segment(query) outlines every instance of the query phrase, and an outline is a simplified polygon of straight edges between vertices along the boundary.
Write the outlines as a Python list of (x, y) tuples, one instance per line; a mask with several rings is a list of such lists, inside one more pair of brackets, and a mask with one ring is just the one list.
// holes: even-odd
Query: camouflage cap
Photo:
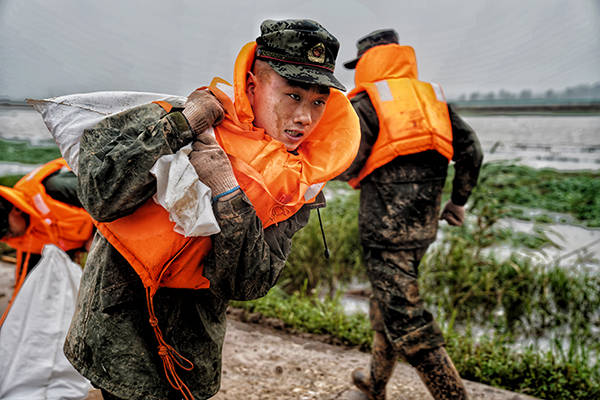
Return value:
[(344, 63), (344, 67), (348, 69), (354, 69), (359, 59), (366, 51), (375, 46), (387, 44), (398, 44), (399, 40), (397, 32), (392, 29), (381, 29), (372, 32), (364, 36), (358, 40), (356, 45), (357, 49), (357, 57), (350, 61)]
[(280, 21), (266, 20), (261, 23), (261, 35), (256, 39), (257, 45), (256, 58), (267, 62), (280, 76), (294, 81), (331, 87), (346, 91), (345, 87), (333, 76), (335, 62), (339, 48), (339, 41), (322, 26), (313, 20), (305, 19), (289, 19)]

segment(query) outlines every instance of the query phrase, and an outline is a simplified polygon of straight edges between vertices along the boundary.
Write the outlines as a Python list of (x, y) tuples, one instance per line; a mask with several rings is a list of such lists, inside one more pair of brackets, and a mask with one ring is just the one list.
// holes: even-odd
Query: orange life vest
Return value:
[[(219, 78), (215, 78), (208, 89), (220, 99), (226, 111), (225, 118), (215, 129), (216, 139), (229, 157), (238, 183), (253, 205), (264, 228), (287, 219), (307, 203), (312, 202), (327, 181), (340, 174), (349, 166), (357, 152), (360, 140), (359, 120), (346, 97), (336, 89), (332, 89), (322, 118), (311, 134), (297, 150), (297, 154), (289, 153), (284, 145), (265, 134), (264, 130), (253, 126), (254, 115), (246, 94), (246, 76), (253, 63), (256, 43), (252, 42), (243, 47), (236, 61), (234, 72), (234, 95), (232, 100), (222, 89), (227, 90), (228, 83)], [(202, 289), (209, 287), (210, 283), (203, 275), (202, 260), (211, 249), (211, 237), (186, 237), (173, 231), (174, 223), (169, 220), (167, 211), (150, 199), (132, 214), (109, 223), (96, 223), (97, 228), (105, 237), (135, 269), (145, 285), (151, 324), (159, 342), (159, 350), (169, 382), (187, 398), (192, 398), (190, 391), (177, 375), (174, 368), (175, 363), (186, 370), (194, 366), (163, 341), (153, 309), (152, 299), (159, 287)], [(164, 110), (164, 114), (171, 111), (171, 105), (164, 102), (157, 102)]]
[(349, 99), (361, 92), (366, 91), (376, 111), (380, 127), (378, 137), (365, 164), (357, 177), (350, 180), (349, 184), (355, 188), (359, 187), (362, 179), (379, 167), (391, 161), (398, 156), (416, 153), (434, 149), (451, 161), (453, 153), (452, 140), (452, 130), (446, 102), (439, 86), (418, 80), (416, 59), (413, 47), (394, 44), (375, 46), (366, 52), (357, 63), (355, 75), (355, 88), (348, 95)]
[[(92, 234), (93, 228), (92, 219), (84, 209), (56, 200), (48, 195), (42, 182), (49, 176), (64, 167), (68, 167), (64, 159), (60, 158), (42, 165), (19, 180), (12, 188), (0, 185), (0, 195), (29, 216), (29, 224), (25, 233), (19, 237), (7, 238), (1, 240), (17, 250), (17, 264), (15, 270), (15, 287), (11, 301), (15, 298), (22, 284), (27, 273), (27, 266), (30, 253), (40, 254), (45, 244), (53, 244), (66, 251), (83, 247)], [(0, 321), (0, 325), (4, 321), (8, 308)]]
[[(323, 117), (310, 135), (297, 150), (297, 154), (289, 153), (284, 145), (265, 134), (264, 130), (252, 125), (254, 118), (250, 104), (246, 96), (245, 77), (253, 62), (256, 43), (252, 42), (243, 47), (237, 59), (234, 74), (234, 101), (218, 88), (219, 84), (229, 84), (217, 77), (209, 88), (224, 104), (227, 113), (222, 123), (215, 128), (216, 138), (229, 157), (238, 183), (253, 205), (265, 228), (289, 218), (305, 204), (313, 201), (326, 182), (338, 175), (348, 167), (358, 150), (360, 135), (359, 121), (348, 100), (339, 90), (332, 89)], [(209, 283), (204, 278), (200, 278), (199, 270), (189, 268), (188, 256), (181, 254), (194, 249), (195, 254), (200, 250), (189, 242), (210, 242), (210, 238), (197, 237), (187, 238), (173, 231), (174, 223), (168, 219), (168, 213), (151, 199), (131, 214), (110, 223), (96, 223), (99, 230), (136, 270), (145, 285), (154, 293), (160, 287), (187, 288), (207, 288)], [(171, 111), (171, 106), (163, 101), (157, 103), (165, 110), (159, 116)], [(210, 249), (210, 245), (201, 245), (204, 256)], [(180, 269), (185, 269), (186, 278), (182, 277)]]

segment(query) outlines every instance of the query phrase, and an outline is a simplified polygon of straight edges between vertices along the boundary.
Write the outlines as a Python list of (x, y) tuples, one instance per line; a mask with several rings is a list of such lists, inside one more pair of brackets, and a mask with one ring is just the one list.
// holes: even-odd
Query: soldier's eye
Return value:
[(289, 93), (288, 96), (290, 96), (292, 99), (296, 101), (300, 101), (300, 96), (294, 93)]

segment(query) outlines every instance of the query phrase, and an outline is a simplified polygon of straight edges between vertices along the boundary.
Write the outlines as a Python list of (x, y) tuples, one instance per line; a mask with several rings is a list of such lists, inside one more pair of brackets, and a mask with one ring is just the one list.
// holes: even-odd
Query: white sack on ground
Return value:
[(41, 259), (35, 268), (26, 279), (18, 294), (0, 331), (0, 398), (4, 400), (28, 400), (33, 399), (46, 400), (76, 400), (85, 399), (91, 387), (90, 383), (73, 368), (64, 355), (63, 344), (74, 312), (81, 273), (81, 267), (72, 261), (65, 252), (53, 245), (46, 245), (43, 250)]
[(186, 236), (207, 236), (221, 232), (212, 210), (210, 188), (199, 180), (194, 168), (189, 160), (188, 155), (191, 151), (191, 145), (187, 145), (175, 154), (161, 157), (156, 162), (150, 171), (157, 179), (157, 192), (152, 199), (170, 212), (170, 220), (175, 223), (175, 231)]
[[(75, 174), (77, 174), (80, 139), (84, 130), (115, 114), (137, 106), (161, 100), (180, 105), (185, 103), (186, 97), (155, 93), (118, 91), (109, 91), (68, 95), (40, 100), (27, 99), (29, 103), (42, 115), (43, 120), (59, 148), (62, 155)], [(180, 149), (177, 155), (167, 155), (160, 158), (152, 169), (158, 181), (158, 190), (154, 200), (169, 212), (171, 221), (176, 223), (175, 231), (186, 236), (206, 236), (219, 233), (220, 229), (212, 211), (210, 189), (198, 180), (197, 174), (187, 159), (190, 150), (183, 154)], [(170, 166), (174, 161), (176, 165)]]

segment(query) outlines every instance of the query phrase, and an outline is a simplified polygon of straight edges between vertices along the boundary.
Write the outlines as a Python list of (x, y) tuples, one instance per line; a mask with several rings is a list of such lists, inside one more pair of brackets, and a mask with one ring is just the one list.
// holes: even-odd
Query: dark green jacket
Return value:
[[(359, 228), (363, 246), (386, 249), (408, 249), (428, 246), (436, 238), (442, 191), (447, 174), (448, 160), (434, 150), (399, 157), (375, 170), (361, 181)], [(476, 184), (483, 157), (481, 147), (474, 130), (449, 107), (450, 120), (452, 125), (455, 175), (452, 187), (452, 201), (458, 205), (464, 205)], [(379, 134), (379, 121), (375, 110), (366, 91), (352, 98), (351, 102), (360, 119), (361, 135), (361, 142), (357, 156), (349, 168), (336, 179), (346, 181), (358, 175), (364, 165)]]
[[(229, 299), (247, 300), (264, 296), (277, 280), (290, 250), (292, 235), (308, 222), (311, 205), (306, 205), (289, 219), (264, 230), (250, 202), (243, 193), (229, 200), (215, 203), (213, 209), (222, 232), (212, 237), (212, 250), (204, 261), (204, 273), (212, 285), (207, 290), (159, 289), (154, 299), (155, 312), (166, 342), (195, 364), (190, 372), (179, 369), (178, 373), (197, 399), (209, 398), (220, 388), (221, 354), (226, 325), (225, 313)], [(157, 343), (149, 322), (144, 290), (141, 281), (132, 268), (107, 240), (98, 233), (95, 238), (82, 277), (76, 311), (64, 347), (66, 356), (77, 369), (94, 384), (124, 399), (166, 399), (172, 390), (165, 379), (162, 363), (157, 353)], [(192, 131), (180, 111), (166, 114), (158, 105), (150, 104), (106, 120), (85, 132), (82, 138), (79, 159), (79, 196), (85, 208), (98, 221), (109, 221), (128, 215), (152, 196), (155, 190), (155, 181), (148, 171), (159, 157), (173, 152), (192, 140)]]

